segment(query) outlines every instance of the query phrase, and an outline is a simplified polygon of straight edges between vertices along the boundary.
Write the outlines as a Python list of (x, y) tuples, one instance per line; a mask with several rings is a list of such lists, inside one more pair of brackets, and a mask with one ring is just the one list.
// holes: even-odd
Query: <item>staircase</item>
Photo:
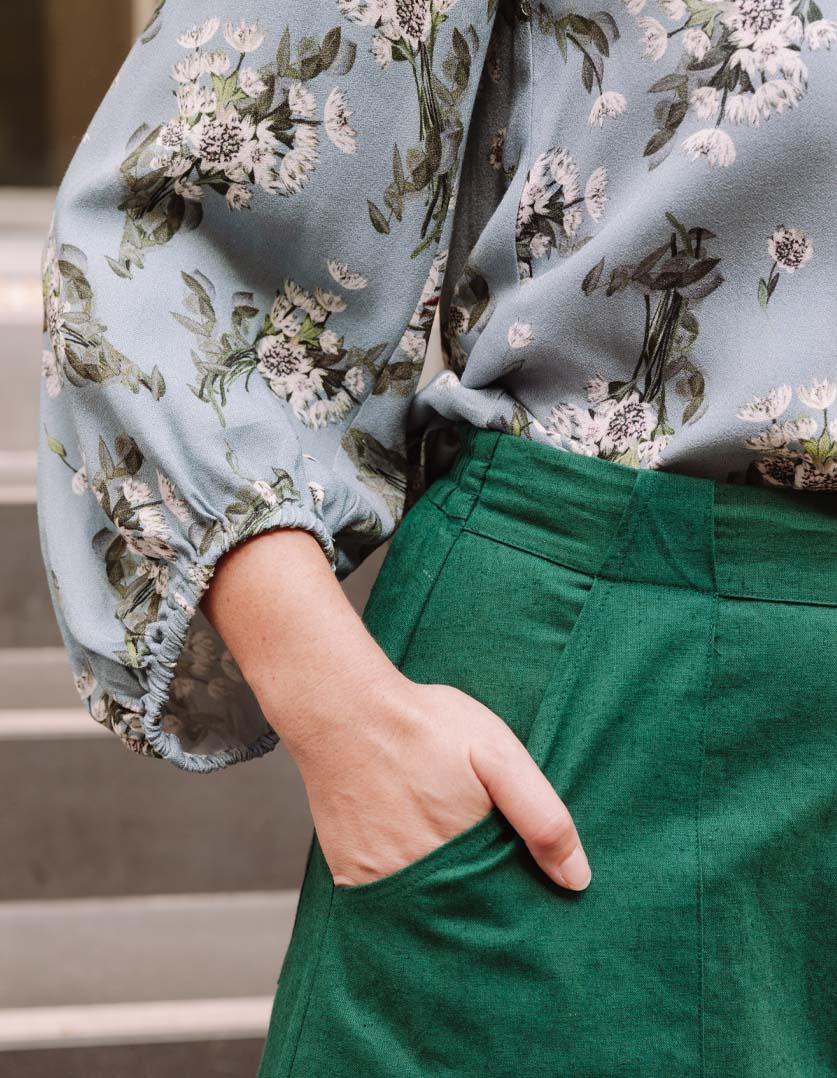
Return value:
[[(303, 787), (282, 745), (269, 755), (210, 776), (184, 774), (165, 762), (136, 757), (86, 715), (76, 695), (51, 609), (39, 552), (35, 507), (35, 453), (38, 425), (38, 381), (41, 350), (39, 256), (49, 217), (50, 193), (5, 191), (0, 206), (0, 361), (5, 392), (0, 419), (0, 783), (5, 811), (0, 812), (0, 1078), (248, 1078), (255, 1075), (275, 984), (289, 937), (312, 827)], [(383, 555), (382, 548), (345, 584), (350, 599), (360, 610)]]

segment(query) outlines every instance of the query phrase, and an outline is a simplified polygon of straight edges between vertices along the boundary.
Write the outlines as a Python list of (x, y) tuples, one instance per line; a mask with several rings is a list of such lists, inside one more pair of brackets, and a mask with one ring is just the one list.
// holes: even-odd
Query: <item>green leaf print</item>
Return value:
[(392, 160), (392, 178), (380, 199), (389, 213), (381, 209), (377, 201), (367, 200), (370, 222), (379, 234), (390, 234), (393, 219), (401, 223), (406, 199), (421, 197), (425, 208), (419, 231), (419, 241), (410, 254), (415, 258), (440, 239), (452, 197), (453, 178), (457, 171), (464, 134), (464, 126), (460, 105), (471, 81), (473, 56), (479, 45), (476, 29), (470, 24), (464, 31), (455, 25), (448, 36), (443, 28), (449, 17), (447, 10), (422, 0), (415, 0), (386, 10), (387, 33), (380, 33), (383, 12), (373, 23), (365, 10), (342, 9), (346, 18), (373, 33), (371, 50), (380, 68), (400, 67), (409, 69), (418, 105), (419, 120), (415, 143), (407, 147), (394, 146)]
[[(722, 284), (718, 259), (707, 250), (715, 234), (701, 227), (686, 228), (671, 212), (665, 217), (672, 230), (667, 240), (633, 264), (619, 264), (612, 269), (604, 293), (607, 298), (632, 288), (642, 294), (642, 339), (631, 376), (624, 380), (608, 380), (597, 372), (586, 385), (589, 407), (585, 409), (564, 402), (553, 408), (548, 430), (570, 446), (588, 453), (594, 447), (596, 455), (635, 467), (655, 467), (676, 430), (671, 415), (674, 392), (684, 400), (679, 422), (683, 426), (699, 417), (704, 403), (705, 376), (689, 356), (700, 331), (694, 308)], [(587, 296), (596, 292), (604, 271), (603, 259), (587, 272), (580, 287)]]

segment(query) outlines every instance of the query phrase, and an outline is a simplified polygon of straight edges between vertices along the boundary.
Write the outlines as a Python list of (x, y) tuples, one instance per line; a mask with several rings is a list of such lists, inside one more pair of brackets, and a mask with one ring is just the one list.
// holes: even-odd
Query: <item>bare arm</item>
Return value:
[(301, 770), (321, 848), (338, 885), (372, 881), (413, 861), (475, 822), (495, 803), (519, 832), (544, 871), (560, 885), (581, 890), (589, 883), (590, 871), (569, 812), (524, 747), (502, 719), (472, 697), (451, 686), (415, 683), (401, 674), (377, 644), (345, 596), (315, 538), (301, 529), (276, 529), (238, 545), (221, 559), (201, 607), (227, 644), (264, 711)]

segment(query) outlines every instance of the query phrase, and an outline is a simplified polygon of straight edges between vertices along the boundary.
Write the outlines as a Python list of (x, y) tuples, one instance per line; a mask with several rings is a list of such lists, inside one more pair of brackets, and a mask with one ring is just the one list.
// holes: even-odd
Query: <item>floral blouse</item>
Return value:
[[(837, 494), (837, 212), (837, 9), (832, 0), (221, 0), (214, 14), (204, 0), (162, 0), (97, 111), (59, 188), (43, 260), (45, 331), (39, 488), (41, 541), (59, 624), (89, 713), (139, 753), (162, 756), (183, 769), (208, 771), (265, 753), (277, 742), (231, 657), (197, 608), (219, 555), (246, 538), (282, 525), (309, 529), (341, 579), (392, 534), (427, 480), (430, 440), (460, 419), (575, 453), (737, 483)], [(447, 368), (417, 389), (437, 307)]]

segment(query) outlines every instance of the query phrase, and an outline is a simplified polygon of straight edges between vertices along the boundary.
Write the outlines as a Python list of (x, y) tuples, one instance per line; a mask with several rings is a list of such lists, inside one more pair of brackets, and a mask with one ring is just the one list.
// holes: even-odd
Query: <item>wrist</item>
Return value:
[(276, 672), (256, 693), (265, 716), (300, 766), (307, 759), (322, 756), (324, 751), (340, 752), (347, 739), (358, 740), (390, 736), (396, 727), (408, 724), (415, 707), (413, 700), (414, 684), (382, 653), (377, 659), (330, 667), (325, 671), (319, 668), (283, 674)]

